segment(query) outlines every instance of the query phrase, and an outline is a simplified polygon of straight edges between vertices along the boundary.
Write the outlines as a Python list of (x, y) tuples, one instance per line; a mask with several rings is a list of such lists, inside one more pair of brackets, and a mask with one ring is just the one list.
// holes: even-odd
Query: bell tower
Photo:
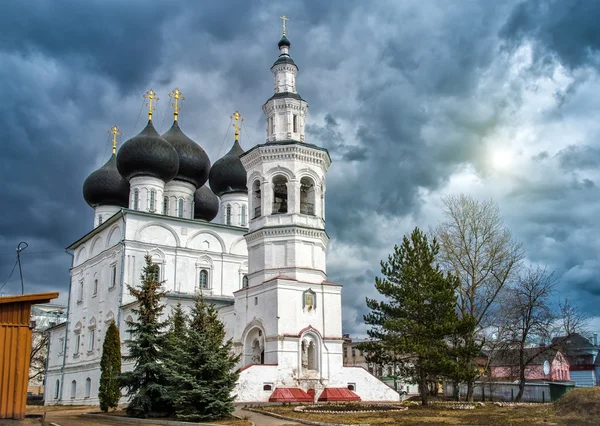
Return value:
[(325, 230), (325, 213), (324, 198), (326, 187), (325, 176), (332, 161), (326, 149), (305, 142), (304, 124), (309, 105), (296, 91), (296, 76), (298, 68), (289, 54), (290, 42), (285, 33), (285, 16), (284, 21), (284, 32), (278, 44), (280, 55), (271, 68), (274, 78), (274, 93), (263, 106), (267, 127), (266, 141), (239, 156), (247, 174), (249, 213), (249, 229), (245, 237), (248, 249), (248, 285), (235, 293), (236, 344), (242, 356), (242, 366), (250, 364), (277, 364), (278, 377), (276, 386), (298, 386), (308, 389), (315, 389), (327, 382), (332, 371), (341, 368), (342, 335), (341, 324), (341, 286), (327, 281), (326, 266), (326, 250), (329, 238)]

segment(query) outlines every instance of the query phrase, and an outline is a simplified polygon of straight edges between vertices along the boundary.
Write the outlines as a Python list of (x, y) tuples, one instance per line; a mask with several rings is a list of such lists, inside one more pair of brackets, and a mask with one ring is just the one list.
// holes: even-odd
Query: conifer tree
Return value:
[(174, 406), (179, 394), (180, 385), (179, 381), (179, 376), (180, 360), (185, 356), (186, 344), (188, 337), (188, 330), (187, 317), (183, 310), (179, 301), (168, 320), (169, 328), (165, 336), (165, 354), (168, 382), (166, 396), (167, 402), (172, 406)]
[(177, 351), (176, 362), (171, 365), (171, 378), (177, 385), (178, 390), (175, 400), (175, 406), (178, 418), (188, 421), (203, 421), (217, 419), (229, 415), (234, 409), (233, 404), (234, 396), (232, 392), (240, 373), (233, 370), (240, 357), (232, 354), (232, 340), (225, 341), (225, 331), (223, 323), (218, 319), (217, 312), (214, 304), (207, 304), (200, 294), (196, 299), (191, 314), (187, 336), (182, 346)]
[(119, 377), (121, 373), (121, 356), (119, 331), (114, 322), (111, 322), (107, 330), (104, 340), (100, 365), (101, 371), (99, 393), (100, 409), (105, 412), (112, 408), (117, 408), (121, 395), (119, 384)]
[(150, 256), (146, 254), (145, 259), (146, 263), (141, 275), (141, 287), (128, 286), (129, 291), (136, 299), (138, 303), (137, 308), (132, 310), (136, 315), (136, 320), (127, 323), (133, 338), (128, 341), (129, 354), (123, 358), (129, 361), (134, 361), (134, 370), (121, 374), (121, 386), (126, 387), (130, 402), (127, 408), (127, 413), (132, 416), (144, 418), (169, 415), (173, 414), (172, 408), (167, 401), (167, 377), (164, 350), (166, 321), (161, 321), (161, 315), (165, 306), (161, 303), (161, 297), (165, 294), (160, 289), (161, 284), (158, 280), (159, 272), (158, 265), (153, 264)]
[(383, 360), (393, 357), (393, 361), (398, 364), (403, 374), (418, 384), (423, 406), (427, 405), (429, 393), (428, 382), (447, 371), (451, 362), (447, 341), (454, 333), (458, 322), (455, 306), (458, 281), (453, 275), (443, 273), (434, 260), (440, 248), (435, 238), (429, 243), (427, 236), (416, 227), (410, 237), (404, 236), (401, 246), (396, 246), (386, 262), (381, 261), (381, 270), (383, 278), (376, 277), (375, 286), (378, 292), (385, 297), (382, 301), (366, 298), (367, 306), (373, 311), (364, 317), (366, 323), (373, 326), (367, 333), (376, 341), (361, 345), (362, 349), (374, 354), (378, 359)]

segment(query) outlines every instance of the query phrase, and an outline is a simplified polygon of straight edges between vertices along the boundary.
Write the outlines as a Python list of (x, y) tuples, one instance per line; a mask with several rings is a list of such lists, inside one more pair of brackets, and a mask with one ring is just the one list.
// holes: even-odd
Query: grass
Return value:
[(581, 412), (557, 413), (558, 404), (545, 404), (511, 407), (501, 407), (486, 404), (486, 406), (470, 410), (456, 410), (446, 407), (433, 405), (427, 406), (410, 406), (408, 411), (396, 413), (387, 413), (383, 412), (358, 414), (311, 414), (294, 412), (293, 407), (285, 406), (276, 406), (262, 407), (263, 410), (299, 419), (326, 422), (337, 424), (401, 425), (483, 425), (498, 426), (521, 425), (598, 425), (599, 421), (597, 416)]

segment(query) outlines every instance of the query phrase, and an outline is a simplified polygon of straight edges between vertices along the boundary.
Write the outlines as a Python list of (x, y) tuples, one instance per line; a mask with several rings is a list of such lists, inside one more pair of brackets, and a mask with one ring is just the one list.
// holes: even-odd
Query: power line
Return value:
[[(32, 252), (28, 252), (27, 255), (38, 254), (43, 254), (60, 253), (64, 253), (64, 250), (59, 250), (55, 251), (48, 251)], [(0, 253), (0, 256), (4, 256), (13, 255), (14, 253), (10, 252), (12, 253)]]
[(229, 132), (230, 131), (230, 127), (232, 122), (232, 119), (230, 119), (230, 123), (228, 125), (226, 134), (221, 145), (221, 147), (217, 156), (218, 160), (219, 159), (224, 146), (226, 140)]
[(13, 274), (15, 269), (18, 262), (18, 259), (16, 259), (10, 274), (6, 281), (5, 282), (1, 287), (0, 285), (0, 290), (8, 283)]

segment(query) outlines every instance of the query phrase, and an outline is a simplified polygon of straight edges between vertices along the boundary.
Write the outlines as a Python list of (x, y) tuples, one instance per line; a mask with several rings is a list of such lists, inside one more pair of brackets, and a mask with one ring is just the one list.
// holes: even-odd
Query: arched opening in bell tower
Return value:
[(308, 215), (315, 215), (315, 185), (313, 180), (309, 177), (302, 177), (300, 183), (300, 213)]
[(281, 175), (278, 175), (274, 177), (272, 182), (273, 186), (273, 197), (272, 214), (284, 214), (288, 212), (288, 190), (287, 185), (288, 181), (286, 177)]
[(257, 218), (261, 216), (261, 186), (259, 180), (255, 180), (252, 185), (252, 193), (251, 208), (252, 218)]

